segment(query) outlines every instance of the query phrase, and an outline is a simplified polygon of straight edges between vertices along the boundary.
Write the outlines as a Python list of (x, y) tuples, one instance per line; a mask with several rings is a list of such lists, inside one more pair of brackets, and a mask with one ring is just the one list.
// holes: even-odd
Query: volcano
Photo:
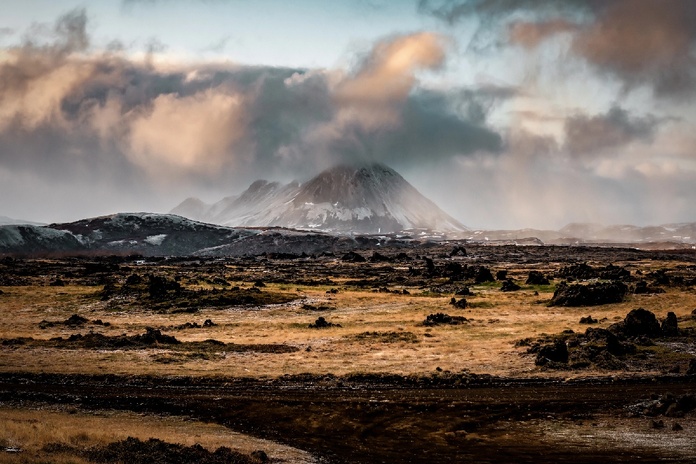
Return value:
[(273, 226), (317, 230), (340, 233), (391, 233), (414, 229), (423, 229), (447, 232), (463, 231), (468, 229), (443, 211), (435, 204), (424, 196), (393, 169), (381, 164), (372, 164), (358, 167), (343, 165), (334, 167), (324, 171), (303, 184), (295, 182), (287, 184), (257, 180), (238, 196), (227, 197), (214, 204), (207, 204), (196, 198), (188, 198), (170, 212), (199, 221), (235, 227), (264, 227)]

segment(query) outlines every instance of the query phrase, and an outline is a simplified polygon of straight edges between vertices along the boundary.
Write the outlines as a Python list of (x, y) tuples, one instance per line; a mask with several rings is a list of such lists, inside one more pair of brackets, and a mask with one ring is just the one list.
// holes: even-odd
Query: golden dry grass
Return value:
[[(26, 371), (31, 372), (259, 376), (275, 377), (284, 374), (378, 372), (417, 374), (431, 373), (436, 369), (505, 375), (569, 375), (537, 371), (530, 358), (520, 356), (521, 350), (514, 347), (514, 342), (522, 338), (557, 333), (567, 329), (583, 332), (586, 327), (579, 324), (580, 317), (590, 315), (603, 321), (599, 326), (604, 327), (623, 318), (633, 308), (644, 307), (663, 319), (669, 310), (686, 317), (696, 306), (695, 290), (671, 289), (663, 295), (630, 295), (624, 303), (584, 308), (547, 307), (554, 286), (524, 287), (520, 292), (500, 292), (498, 283), (471, 287), (476, 296), (467, 297), (471, 307), (461, 310), (448, 304), (451, 295), (434, 296), (417, 288), (408, 288), (412, 295), (400, 295), (363, 290), (344, 286), (345, 280), (335, 279), (337, 286), (317, 286), (269, 285), (268, 289), (294, 295), (299, 299), (292, 303), (259, 308), (204, 309), (195, 314), (161, 314), (131, 306), (120, 307), (117, 300), (106, 303), (96, 298), (99, 287), (3, 287), (0, 326), (0, 338), (29, 337), (45, 339), (93, 330), (109, 335), (142, 333), (146, 327), (157, 327), (183, 341), (198, 341), (212, 338), (220, 341), (244, 344), (289, 344), (300, 348), (298, 352), (281, 354), (222, 352), (204, 359), (170, 351), (165, 348), (138, 350), (78, 350), (31, 347), (4, 347), (0, 354), (0, 371)], [(61, 321), (73, 314), (112, 323), (110, 327), (93, 326), (74, 328), (59, 325), (43, 330), (37, 327), (41, 320)], [(422, 322), (428, 314), (438, 312), (464, 316), (471, 322), (457, 326), (423, 327)], [(356, 338), (363, 332), (409, 332), (417, 342)], [(172, 327), (189, 322), (201, 323), (210, 318), (218, 325), (210, 328), (177, 330)], [(317, 330), (307, 326), (319, 316), (343, 326)], [(631, 271), (650, 272), (654, 262), (624, 262)], [(532, 265), (511, 268), (508, 275), (522, 282)], [(336, 309), (320, 312), (303, 309), (304, 303), (329, 306)], [(331, 294), (326, 290), (340, 287), (339, 293)], [(588, 375), (592, 372), (582, 371), (578, 375)]]
[[(0, 407), (0, 464), (48, 462), (59, 464), (87, 462), (77, 456), (65, 454), (48, 453), (42, 450), (45, 445), (59, 443), (82, 449), (98, 446), (125, 439), (130, 436), (144, 440), (154, 437), (164, 441), (190, 446), (197, 443), (211, 451), (223, 446), (248, 454), (261, 448), (272, 458), (283, 459), (289, 462), (311, 462), (310, 456), (302, 451), (272, 442), (233, 432), (223, 426), (180, 418), (137, 414), (129, 412), (109, 411), (90, 412), (71, 409), (23, 409)], [(5, 447), (16, 447), (23, 450), (19, 453), (3, 452)]]

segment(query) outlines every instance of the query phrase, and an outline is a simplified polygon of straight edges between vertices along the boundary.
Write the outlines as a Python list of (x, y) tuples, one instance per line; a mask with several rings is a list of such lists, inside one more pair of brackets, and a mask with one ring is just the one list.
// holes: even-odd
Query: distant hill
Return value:
[(225, 198), (210, 206), (195, 198), (189, 198), (173, 209), (171, 213), (197, 220), (235, 227), (264, 227), (273, 226), (326, 231), (340, 233), (391, 233), (411, 229), (425, 229), (446, 232), (465, 231), (466, 227), (440, 209), (437, 205), (425, 197), (393, 169), (379, 163), (365, 166), (338, 166), (324, 171), (304, 184), (295, 182), (287, 184), (258, 180), (252, 183), (242, 194)]
[(41, 223), (19, 219), (15, 219), (5, 216), (0, 216), (0, 226), (7, 225), (42, 225), (42, 223)]

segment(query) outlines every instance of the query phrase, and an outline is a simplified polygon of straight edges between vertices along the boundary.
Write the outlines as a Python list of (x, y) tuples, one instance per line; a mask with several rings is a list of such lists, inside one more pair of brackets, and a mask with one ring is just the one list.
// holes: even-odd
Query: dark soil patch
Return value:
[(385, 343), (396, 343), (400, 342), (413, 343), (418, 343), (419, 340), (416, 334), (407, 331), (399, 332), (392, 331), (386, 332), (368, 332), (370, 331), (357, 334), (351, 337), (360, 341), (367, 341)]
[(152, 438), (146, 441), (142, 441), (136, 438), (129, 437), (125, 440), (111, 443), (103, 447), (94, 448), (82, 453), (91, 461), (98, 463), (160, 464), (258, 464), (265, 461), (234, 451), (226, 447), (220, 447), (212, 453), (199, 445), (187, 446), (169, 443), (158, 439)]
[(63, 349), (134, 349), (163, 348), (181, 351), (207, 351), (219, 352), (223, 351), (242, 352), (249, 351), (267, 353), (284, 353), (297, 352), (299, 348), (287, 345), (277, 344), (243, 344), (225, 343), (211, 339), (198, 342), (181, 342), (176, 337), (164, 334), (159, 329), (147, 328), (145, 334), (131, 335), (107, 336), (99, 333), (73, 334), (67, 338), (55, 337), (48, 340), (42, 340), (30, 338), (6, 339), (0, 341), (0, 345), (9, 347), (32, 346), (49, 347)]

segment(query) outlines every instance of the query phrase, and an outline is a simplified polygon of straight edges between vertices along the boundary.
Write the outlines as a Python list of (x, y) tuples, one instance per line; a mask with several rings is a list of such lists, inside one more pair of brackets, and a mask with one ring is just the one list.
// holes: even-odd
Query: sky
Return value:
[(420, 191), (461, 222), (471, 228), (560, 228), (571, 222), (648, 225), (696, 221), (696, 2), (689, 0), (336, 0), (254, 0), (28, 0), (3, 3), (0, 19), (0, 215), (43, 222), (61, 222), (124, 211), (167, 212), (192, 195), (210, 203), (244, 190), (256, 179), (303, 182), (327, 168), (340, 163), (383, 163), (397, 170)]

